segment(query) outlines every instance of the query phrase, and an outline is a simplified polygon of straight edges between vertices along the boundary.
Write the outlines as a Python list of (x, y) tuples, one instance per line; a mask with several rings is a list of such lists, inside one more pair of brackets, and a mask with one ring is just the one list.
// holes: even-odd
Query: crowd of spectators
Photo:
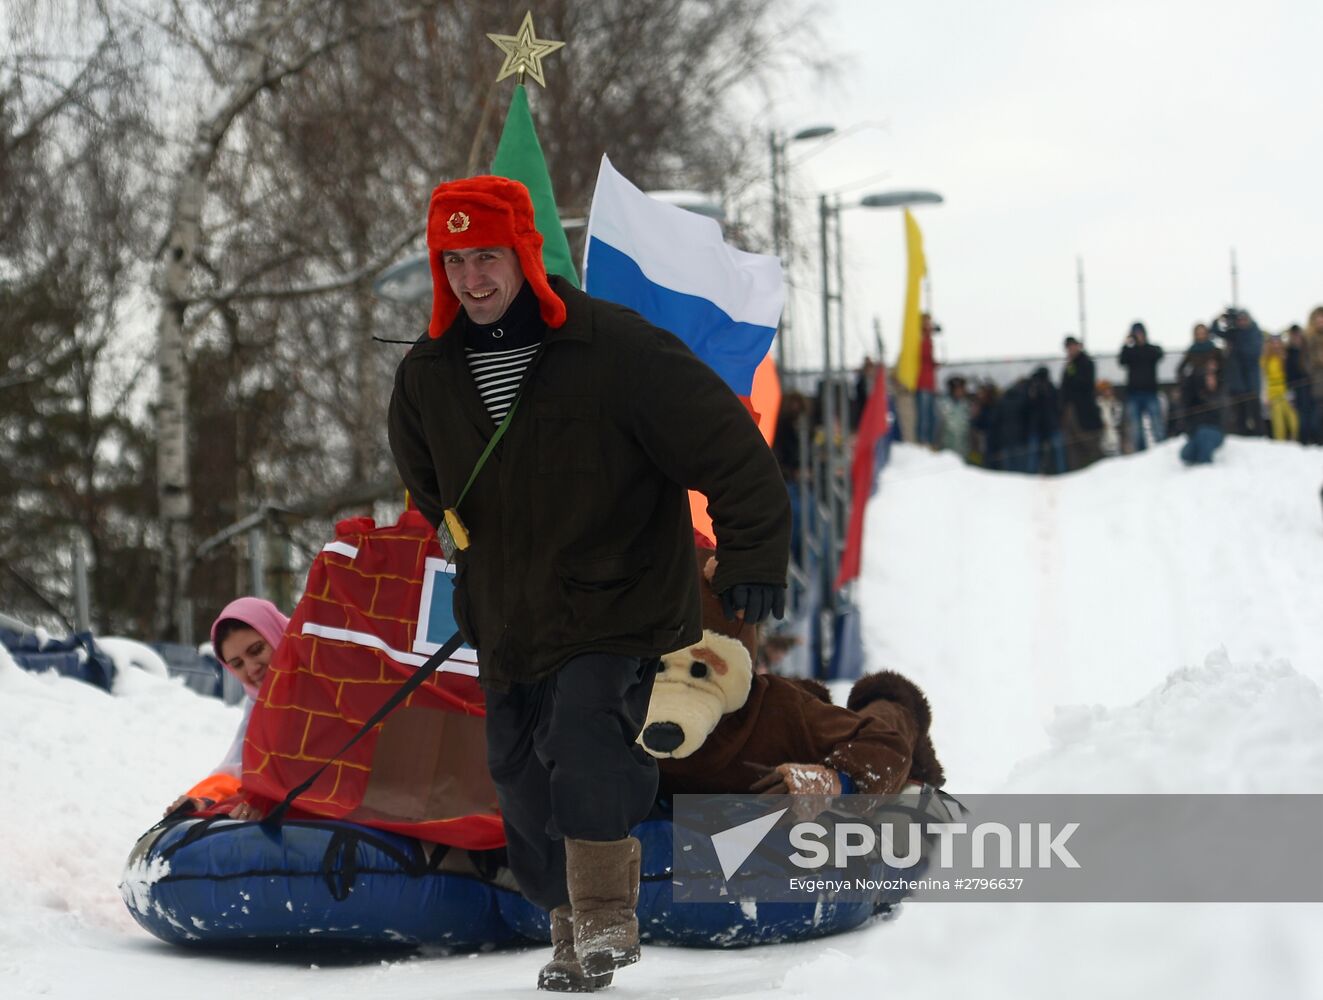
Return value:
[[(989, 379), (972, 382), (959, 374), (941, 380), (931, 341), (941, 328), (924, 316), (920, 374), (914, 392), (900, 390), (888, 372), (888, 395), (893, 418), (892, 437), (955, 453), (969, 463), (993, 470), (1049, 475), (1082, 469), (1101, 459), (1141, 451), (1171, 435), (1187, 435), (1180, 457), (1190, 465), (1209, 461), (1228, 433), (1247, 436), (1270, 434), (1274, 439), (1323, 445), (1323, 305), (1311, 311), (1306, 326), (1293, 325), (1284, 332), (1264, 334), (1247, 311), (1230, 308), (1211, 323), (1197, 323), (1172, 377), (1162, 375), (1163, 347), (1151, 341), (1144, 323), (1132, 323), (1114, 359), (1124, 374), (1124, 385), (1099, 378), (1093, 357), (1077, 337), (1066, 336), (1060, 380), (1041, 364), (1004, 386)], [(823, 385), (812, 395), (790, 390), (783, 395), (774, 450), (791, 493), (794, 549), (798, 554), (811, 509), (804, 497), (825, 495)], [(876, 378), (877, 364), (866, 359), (849, 387), (838, 384), (833, 433), (839, 481), (848, 480), (852, 441)], [(838, 481), (838, 519), (846, 518), (845, 491)]]
[[(1173, 380), (1164, 383), (1159, 372), (1165, 349), (1152, 341), (1142, 321), (1131, 325), (1116, 358), (1126, 377), (1122, 386), (1097, 378), (1094, 359), (1075, 336), (1064, 339), (1065, 361), (1058, 384), (1046, 366), (1038, 366), (1003, 388), (988, 380), (973, 386), (961, 375), (945, 378), (945, 393), (935, 402), (931, 427), (924, 401), (916, 400), (917, 417), (911, 435), (903, 409), (900, 421), (904, 439), (955, 452), (969, 462), (991, 469), (1037, 474), (1057, 474), (1086, 467), (1101, 458), (1140, 451), (1177, 433), (1191, 436), (1182, 457), (1189, 461), (1207, 461), (1225, 433), (1323, 445), (1323, 305), (1312, 310), (1306, 326), (1294, 325), (1280, 333), (1264, 333), (1245, 309), (1229, 309), (1210, 324), (1196, 323)], [(925, 353), (925, 374), (934, 386), (937, 367)], [(925, 395), (923, 382), (915, 397)]]

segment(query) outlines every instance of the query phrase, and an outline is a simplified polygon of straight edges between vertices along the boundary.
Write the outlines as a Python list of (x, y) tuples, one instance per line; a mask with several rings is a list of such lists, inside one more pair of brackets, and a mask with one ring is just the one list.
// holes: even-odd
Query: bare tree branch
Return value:
[(188, 16), (180, 0), (170, 0), (175, 16), (174, 21), (167, 25), (156, 22), (163, 29), (181, 39), (194, 53), (199, 59), (214, 83), (219, 86), (224, 86), (225, 76), (212, 57), (211, 47), (200, 39), (189, 21)]
[(381, 252), (370, 262), (350, 272), (320, 281), (283, 288), (278, 287), (250, 288), (234, 287), (206, 296), (206, 300), (214, 302), (237, 302), (257, 300), (276, 300), (302, 298), (324, 294), (352, 286), (377, 273), (394, 261), (402, 250), (419, 239), (425, 231), (425, 225), (421, 224), (403, 231), (393, 240), (384, 246)]
[(83, 96), (83, 86), (86, 80), (90, 78), (98, 65), (100, 58), (111, 45), (112, 39), (108, 37), (102, 40), (93, 54), (88, 58), (72, 81), (65, 85), (56, 98), (32, 116), (23, 129), (8, 139), (5, 145), (6, 152), (12, 153), (34, 140), (44, 126), (71, 105), (81, 100)]

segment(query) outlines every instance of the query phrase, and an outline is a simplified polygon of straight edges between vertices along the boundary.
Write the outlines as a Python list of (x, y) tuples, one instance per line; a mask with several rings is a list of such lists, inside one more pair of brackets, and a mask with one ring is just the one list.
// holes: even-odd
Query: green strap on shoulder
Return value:
[(483, 467), (509, 426), (522, 395), (521, 391), (513, 401), (510, 408), (486, 446), (476, 463), (459, 497), (453, 507), (457, 510)]

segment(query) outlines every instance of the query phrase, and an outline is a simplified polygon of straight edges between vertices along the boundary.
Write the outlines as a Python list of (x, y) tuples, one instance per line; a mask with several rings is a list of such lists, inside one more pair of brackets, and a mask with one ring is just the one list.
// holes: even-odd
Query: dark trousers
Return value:
[(1062, 433), (1058, 429), (1042, 436), (1037, 430), (1029, 434), (1023, 471), (1035, 475), (1042, 471), (1042, 447), (1045, 442), (1048, 446), (1053, 464), (1052, 471), (1056, 474), (1064, 474), (1067, 469)]
[(915, 395), (916, 403), (916, 443), (930, 445), (936, 443), (936, 426), (935, 393), (930, 390), (918, 390)]
[(1232, 412), (1233, 433), (1249, 436), (1260, 436), (1262, 432), (1262, 405), (1257, 393), (1252, 394), (1241, 394), (1233, 397)]
[(1101, 459), (1101, 428), (1089, 430), (1084, 428), (1073, 406), (1067, 405), (1063, 412), (1062, 425), (1069, 470), (1074, 471), (1084, 468)]
[(1190, 430), (1186, 444), (1182, 448), (1180, 454), (1181, 460), (1187, 465), (1212, 463), (1214, 452), (1223, 444), (1224, 433), (1220, 427), (1209, 425), (1197, 425)]
[(1156, 390), (1128, 390), (1125, 406), (1125, 412), (1133, 451), (1142, 451), (1147, 449), (1147, 435), (1144, 428), (1143, 417), (1148, 416), (1152, 429), (1152, 438), (1155, 443), (1163, 440), (1164, 432), (1161, 408)]
[(506, 692), (486, 690), (486, 729), (489, 770), (496, 786), (507, 838), (510, 867), (524, 895), (547, 911), (567, 903), (564, 838), (602, 841), (619, 840), (650, 812), (658, 786), (656, 761), (634, 742), (644, 723), (659, 660), (595, 653), (576, 656), (548, 678), (529, 684), (515, 684)]
[(1302, 444), (1323, 443), (1323, 439), (1319, 438), (1317, 425), (1318, 421), (1315, 410), (1315, 402), (1309, 384), (1305, 383), (1294, 391), (1293, 396), (1296, 410), (1299, 416), (1300, 433), (1298, 438)]

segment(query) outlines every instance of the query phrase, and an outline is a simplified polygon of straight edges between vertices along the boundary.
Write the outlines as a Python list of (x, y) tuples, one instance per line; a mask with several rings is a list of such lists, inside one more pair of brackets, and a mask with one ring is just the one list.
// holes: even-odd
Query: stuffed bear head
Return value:
[(662, 657), (662, 667), (656, 676), (646, 721), (637, 741), (647, 752), (658, 758), (685, 758), (700, 747), (725, 714), (736, 711), (744, 705), (749, 695), (752, 679), (752, 662), (747, 648), (737, 639), (706, 629), (700, 642)]
[(755, 626), (725, 619), (719, 599), (710, 585), (717, 565), (711, 545), (698, 542), (696, 550), (696, 563), (702, 599), (703, 636), (697, 643), (665, 655), (655, 681), (647, 718), (637, 741), (648, 753), (659, 758), (684, 758), (698, 749), (724, 716), (744, 706), (751, 688), (757, 631)]

